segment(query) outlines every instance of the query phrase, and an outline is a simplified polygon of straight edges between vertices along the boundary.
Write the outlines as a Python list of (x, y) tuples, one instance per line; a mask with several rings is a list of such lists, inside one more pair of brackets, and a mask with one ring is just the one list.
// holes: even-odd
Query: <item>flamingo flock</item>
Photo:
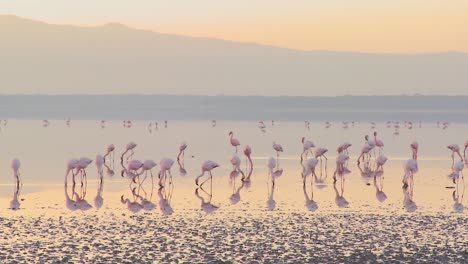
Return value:
[[(134, 142), (129, 142), (125, 146), (120, 158), (122, 170), (122, 177), (127, 176), (130, 180), (131, 198), (121, 197), (121, 202), (127, 206), (130, 211), (138, 211), (145, 208), (150, 209), (155, 207), (142, 187), (149, 176), (153, 185), (154, 177), (153, 170), (159, 166), (158, 179), (159, 191), (158, 195), (164, 198), (164, 211), (171, 212), (170, 203), (171, 191), (174, 187), (171, 169), (175, 162), (170, 158), (162, 158), (158, 163), (151, 159), (141, 160), (133, 158), (138, 145)], [(108, 175), (113, 175), (116, 146), (110, 143), (105, 149), (104, 155), (97, 154), (94, 160), (84, 157), (70, 159), (66, 164), (65, 182), (67, 207), (77, 209), (86, 210), (90, 207), (86, 201), (87, 171), (90, 164), (94, 161), (99, 177), (99, 188), (94, 202), (96, 208), (101, 208), (103, 203), (102, 192), (104, 169)], [(377, 131), (373, 131), (373, 137), (364, 134), (364, 142), (357, 159), (357, 164), (363, 176), (373, 178), (373, 184), (376, 189), (376, 196), (379, 201), (383, 201), (387, 198), (383, 190), (383, 168), (388, 159), (384, 154), (384, 144)], [(329, 149), (322, 147), (317, 147), (312, 140), (305, 137), (296, 139), (301, 142), (300, 159), (303, 188), (309, 205), (314, 204), (311, 208), (316, 208), (316, 204), (312, 199), (313, 189), (310, 196), (307, 190), (307, 179), (320, 183), (316, 169), (324, 163), (326, 171), (328, 160), (327, 156)], [(252, 157), (252, 149), (250, 145), (245, 145), (242, 152), (245, 157), (245, 172), (242, 168), (242, 160), (238, 153), (241, 146), (239, 139), (235, 137), (234, 132), (230, 130), (228, 141), (234, 151), (229, 161), (232, 166), (231, 179), (234, 184), (238, 174), (242, 175), (240, 188), (234, 188), (230, 200), (234, 204), (240, 200), (240, 192), (251, 180), (254, 168)], [(213, 186), (213, 174), (216, 168), (222, 166), (217, 161), (207, 160), (201, 164), (200, 174), (195, 178), (196, 194), (202, 201), (202, 207), (204, 211), (214, 211), (218, 208), (211, 203)], [(333, 174), (333, 182), (336, 195), (336, 203), (341, 207), (346, 207), (348, 203), (343, 195), (345, 176), (350, 173), (348, 166), (350, 159), (349, 149), (354, 145), (348, 142), (343, 142), (336, 147), (336, 168)], [(404, 201), (409, 210), (415, 206), (412, 196), (414, 181), (414, 175), (418, 173), (418, 156), (419, 144), (415, 141), (410, 144), (411, 156), (404, 164), (402, 187), (404, 191)], [(283, 153), (283, 146), (273, 140), (272, 149), (277, 158), (268, 157), (267, 164), (269, 189), (267, 206), (271, 211), (277, 206), (274, 200), (275, 180), (284, 173), (280, 166), (280, 153)], [(451, 144), (446, 147), (451, 151), (453, 183), (458, 184), (459, 180), (463, 180), (463, 170), (467, 160), (468, 140), (463, 144), (463, 156), (461, 146), (457, 144)], [(21, 165), (19, 159), (14, 159), (11, 163), (17, 188), (16, 197), (11, 204), (11, 208), (19, 208), (18, 201), (20, 187), (22, 183), (19, 170)], [(179, 146), (176, 160), (182, 176), (187, 174), (184, 166), (185, 152), (189, 146), (183, 141)], [(386, 127), (394, 128), (396, 133), (400, 128), (399, 122), (393, 121), (387, 121)], [(72, 195), (68, 194), (67, 188), (70, 175), (72, 180)], [(404, 128), (413, 129), (414, 124), (410, 121), (404, 121)], [(124, 120), (122, 125), (126, 128), (130, 128), (133, 123), (129, 120)], [(265, 122), (259, 121), (259, 127), (263, 132), (266, 128)], [(342, 128), (347, 130), (350, 126), (350, 122), (342, 122)], [(81, 191), (76, 190), (77, 177), (79, 177)], [(204, 186), (209, 180), (210, 192), (205, 191)], [(448, 123), (437, 124), (444, 129), (448, 128)], [(45, 119), (42, 124), (46, 127), (51, 123)], [(310, 130), (310, 122), (305, 121), (306, 128)], [(71, 126), (71, 119), (66, 119), (67, 126)], [(105, 128), (105, 120), (101, 120), (101, 127)], [(332, 123), (326, 122), (325, 127), (330, 128)], [(371, 128), (375, 130), (376, 124), (371, 122)], [(216, 120), (212, 120), (212, 126), (216, 127)], [(201, 195), (208, 195), (208, 200)], [(273, 119), (270, 126), (274, 126)], [(153, 127), (152, 122), (148, 127)], [(157, 122), (153, 125), (157, 128)]]

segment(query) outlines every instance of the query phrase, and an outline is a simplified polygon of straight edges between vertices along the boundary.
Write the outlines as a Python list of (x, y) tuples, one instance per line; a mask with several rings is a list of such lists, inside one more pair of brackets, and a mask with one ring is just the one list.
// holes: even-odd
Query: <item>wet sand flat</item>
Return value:
[(117, 215), (110, 213), (99, 215), (0, 218), (0, 223), (4, 230), (0, 244), (0, 257), (3, 263), (58, 263), (63, 262), (86, 263), (166, 263), (193, 262), (276, 263), (328, 263), (332, 262), (361, 263), (415, 263), (419, 262), (444, 263), (465, 263), (468, 256), (468, 220), (464, 215), (420, 214), (383, 214), (346, 212), (305, 214), (301, 212), (265, 212), (261, 214), (239, 213), (227, 211), (203, 217), (200, 212), (191, 211), (178, 217), (163, 217), (148, 213), (140, 215)]

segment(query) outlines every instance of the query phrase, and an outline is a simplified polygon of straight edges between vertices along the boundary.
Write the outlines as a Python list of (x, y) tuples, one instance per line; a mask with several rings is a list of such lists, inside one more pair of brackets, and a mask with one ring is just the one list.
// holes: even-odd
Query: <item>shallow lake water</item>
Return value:
[[(71, 121), (69, 126), (62, 120), (51, 120), (47, 128), (39, 120), (10, 120), (0, 128), (0, 217), (10, 232), (16, 230), (17, 236), (26, 235), (25, 221), (44, 233), (43, 241), (50, 241), (50, 231), (62, 226), (85, 225), (86, 232), (94, 232), (96, 239), (106, 241), (106, 224), (131, 223), (140, 239), (155, 226), (165, 230), (166, 235), (178, 229), (185, 234), (188, 228), (206, 241), (190, 241), (189, 237), (168, 237), (166, 250), (152, 248), (155, 254), (118, 255), (120, 260), (147, 262), (151, 259), (163, 262), (180, 261), (208, 261), (229, 260), (240, 262), (261, 261), (342, 261), (359, 260), (354, 254), (361, 238), (352, 243), (336, 242), (336, 236), (330, 234), (322, 246), (323, 254), (310, 255), (306, 246), (303, 253), (278, 245), (265, 249), (249, 249), (248, 244), (267, 243), (268, 235), (244, 236), (257, 231), (279, 233), (286, 237), (276, 239), (300, 244), (311, 239), (308, 233), (318, 235), (320, 227), (348, 238), (372, 222), (372, 229), (384, 230), (388, 228), (399, 236), (407, 229), (420, 229), (423, 235), (411, 233), (405, 243), (386, 238), (397, 249), (407, 248), (402, 254), (388, 259), (382, 258), (386, 245), (380, 245), (356, 254), (368, 260), (433, 260), (430, 254), (411, 259), (411, 254), (425, 248), (435, 254), (431, 243), (438, 240), (448, 242), (447, 234), (437, 236), (437, 232), (453, 232), (454, 245), (447, 244), (445, 254), (454, 263), (467, 254), (468, 235), (465, 205), (465, 183), (461, 178), (456, 185), (450, 176), (452, 172), (451, 152), (445, 146), (456, 143), (460, 145), (462, 153), (468, 133), (468, 124), (451, 124), (445, 129), (433, 123), (414, 124), (411, 130), (402, 124), (398, 134), (383, 123), (378, 123), (374, 129), (369, 123), (356, 123), (345, 129), (341, 123), (332, 123), (328, 129), (324, 123), (312, 123), (308, 129), (303, 122), (266, 122), (265, 131), (260, 130), (257, 122), (234, 122), (218, 120), (215, 127), (211, 121), (169, 121), (167, 127), (160, 121), (157, 129), (147, 121), (134, 121), (131, 128), (123, 127), (122, 121), (107, 121), (103, 128), (99, 121)], [(181, 141), (188, 144), (182, 164), (175, 162), (171, 170), (173, 182), (162, 189), (157, 185), (159, 165), (153, 169), (154, 182), (149, 178), (140, 185), (121, 175), (120, 155), (129, 141), (137, 143), (133, 159), (158, 161), (165, 157), (176, 160)], [(80, 180), (74, 188), (69, 179), (66, 187), (64, 181), (67, 161), (72, 158), (87, 157), (93, 159), (98, 153), (103, 155), (109, 143), (116, 145), (115, 159), (109, 159), (101, 181), (96, 166), (92, 164), (87, 167), (87, 185), (81, 186)], [(328, 161), (317, 166), (315, 179), (308, 178), (304, 187), (301, 173), (303, 169), (300, 159), (303, 136), (311, 140), (318, 146), (328, 148)], [(372, 135), (375, 130), (385, 145), (383, 152), (388, 158), (382, 172), (375, 174), (374, 156), (368, 164), (357, 165), (356, 161), (364, 142), (364, 135)], [(241, 151), (246, 144), (251, 145), (254, 168), (250, 182), (242, 183), (240, 174), (234, 178), (230, 176), (233, 169), (230, 160), (236, 149), (230, 145), (228, 133), (232, 130), (241, 143), (238, 153), (242, 160), (241, 168), (247, 172), (245, 157)], [(414, 176), (414, 185), (402, 189), (403, 164), (411, 155), (410, 144), (413, 140), (419, 143), (418, 165), (419, 170)], [(50, 260), (109, 260), (91, 242), (89, 255), (79, 255), (74, 251), (51, 250)], [(351, 142), (348, 173), (333, 181), (337, 146), (344, 142)], [(195, 177), (201, 173), (201, 163), (208, 159), (218, 162), (221, 166), (212, 170), (213, 179), (200, 188), (195, 185)], [(272, 147), (273, 141), (282, 145), (284, 150), (279, 156), (277, 169), (283, 173), (275, 179), (274, 187), (269, 177), (268, 158), (277, 156)], [(220, 239), (236, 241), (231, 249), (211, 244), (212, 255), (195, 254), (197, 248), (202, 251), (207, 241), (215, 241)], [(18, 190), (9, 164), (12, 158), (19, 158), (21, 162), (20, 172), (23, 184)], [(37, 261), (43, 259), (34, 254), (10, 253), (3, 256), (9, 260)], [(82, 233), (76, 228), (60, 234), (81, 237)], [(414, 243), (418, 248), (408, 247), (407, 240), (425, 238), (423, 242)], [(31, 223), (49, 218), (51, 223), (49, 227)], [(240, 230), (235, 226), (242, 221), (252, 229)], [(4, 240), (0, 246), (6, 250), (13, 244)], [(378, 234), (370, 233), (365, 236), (378, 241)], [(96, 231), (88, 226), (90, 221), (96, 221)], [(341, 259), (333, 256), (333, 250), (340, 252)], [(132, 242), (126, 240), (124, 248), (131, 248)], [(297, 236), (297, 232), (307, 232), (307, 237)], [(117, 247), (104, 243), (109, 251)], [(297, 230), (289, 230), (288, 225), (296, 226)], [(203, 226), (205, 231), (200, 231), (196, 226)], [(22, 245), (26, 248), (29, 242), (23, 241)], [(401, 223), (394, 223), (393, 219), (400, 219)], [(245, 233), (236, 238), (236, 232)], [(248, 248), (240, 251), (239, 245)], [(178, 244), (171, 249), (172, 242)], [(314, 222), (312, 231), (309, 225)]]

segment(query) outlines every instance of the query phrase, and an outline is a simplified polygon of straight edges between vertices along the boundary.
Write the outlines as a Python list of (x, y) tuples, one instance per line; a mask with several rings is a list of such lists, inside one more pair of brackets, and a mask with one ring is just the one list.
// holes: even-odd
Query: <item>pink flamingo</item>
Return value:
[(322, 161), (322, 157), (323, 157), (326, 159), (326, 163), (328, 159), (327, 158), (325, 155), (328, 151), (328, 149), (322, 147), (318, 147), (315, 151), (315, 158), (320, 158), (320, 161)]
[(244, 154), (248, 160), (250, 167), (249, 173), (248, 174), (245, 180), (248, 181), (250, 180), (250, 176), (252, 175), (253, 171), (253, 163), (251, 157), (251, 155), (252, 151), (250, 146), (248, 145), (247, 144), (244, 148)]
[(111, 155), (114, 160), (113, 154), (114, 154), (115, 147), (114, 144), (109, 144), (107, 147), (107, 151), (105, 155), (103, 157), (105, 163), (105, 161), (106, 157), (110, 155)]
[(376, 159), (376, 169), (375, 169), (376, 171), (380, 169), (379, 168), (383, 170), (383, 166), (386, 162), (387, 161), (387, 157), (384, 155), (383, 154), (379, 155)]
[(369, 154), (374, 147), (375, 146), (371, 145), (367, 142), (366, 142), (363, 147), (362, 146), (360, 157), (359, 155), (357, 162), (359, 166), (360, 163), (360, 159), (362, 158), (363, 163), (365, 159), (365, 157), (363, 156), (367, 155), (371, 155)]
[(454, 159), (454, 155), (456, 152), (462, 161), (463, 159), (463, 158), (460, 153), (460, 148), (458, 144), (451, 144), (446, 147), (452, 151), (451, 158), (452, 156), (452, 168), (453, 166), (455, 161)]
[(103, 156), (99, 154), (97, 156), (96, 154), (95, 162), (98, 172), (99, 175), (101, 176), (103, 173), (103, 166), (105, 162), (105, 160)]
[(11, 164), (11, 168), (12, 168), (14, 173), (14, 177), (15, 177), (17, 181), (17, 183), (18, 187), (21, 182), (19, 169), (21, 165), (20, 160), (16, 158), (12, 160)]
[(127, 158), (127, 160), (132, 157), (134, 153), (134, 149), (137, 145), (137, 144), (133, 142), (129, 142), (126, 146), (126, 150), (122, 153), (121, 158), (121, 162), (123, 162), (124, 155), (128, 152), (130, 151), (131, 153)]
[(143, 163), (141, 161), (137, 160), (132, 160), (128, 163), (127, 167), (126, 172), (132, 176), (132, 180), (135, 184), (136, 182), (136, 177), (140, 176), (139, 175), (137, 171), (141, 168), (143, 167)]
[(466, 154), (468, 147), (468, 140), (467, 140), (464, 145), (464, 156), (465, 162), (467, 162), (466, 158)]
[(239, 140), (235, 138), (234, 139), (234, 135), (232, 131), (230, 133), (229, 131), (230, 141), (230, 142), (233, 147), (235, 147), (236, 151), (235, 153), (239, 152), (238, 151), (238, 147), (240, 144)]
[(301, 141), (303, 145), (303, 152), (301, 156), (301, 160), (305, 153), (305, 159), (307, 159), (307, 156), (308, 152), (311, 152), (312, 155), (312, 151), (311, 149), (315, 147), (314, 143), (312, 141), (304, 139), (306, 138), (304, 137), (303, 136)]
[(353, 145), (347, 142), (340, 144), (339, 147), (337, 149), (338, 154), (342, 153), (349, 154), (348, 152), (348, 148), (352, 146)]
[[(213, 178), (211, 171), (216, 168), (220, 166), (219, 164), (215, 162), (210, 160), (206, 160), (202, 165), (201, 169), (202, 171), (202, 173), (196, 178), (195, 182), (197, 186), (202, 186), (209, 178), (212, 182), (212, 176)], [(210, 177), (199, 185), (198, 182), (201, 177), (206, 173), (204, 172), (208, 172), (210, 176)]]
[(417, 158), (418, 148), (419, 146), (417, 142), (413, 142), (410, 146), (412, 150), (412, 158), (406, 161), (405, 166), (405, 173), (403, 179), (403, 186), (404, 188), (408, 187), (408, 180), (410, 180), (412, 185), (413, 183), (413, 177), (414, 173), (417, 173), (418, 169)]
[(382, 152), (384, 145), (383, 141), (377, 138), (377, 133), (375, 130), (374, 135), (374, 142), (375, 146), (379, 147), (379, 155)]
[(77, 168), (79, 161), (78, 159), (70, 159), (67, 163), (67, 168), (65, 178), (65, 186), (67, 186), (67, 182), (69, 173), (71, 172), (72, 174), (73, 185), (75, 185), (75, 174), (73, 170)]
[(310, 158), (309, 161), (308, 159), (303, 170), (302, 176), (303, 180), (303, 186), (305, 186), (306, 182), (306, 178), (310, 175), (316, 177), (315, 170), (316, 166), (318, 163), (318, 159), (314, 158)]
[(277, 155), (277, 159), (279, 162), (279, 152), (283, 152), (283, 149), (281, 145), (274, 142), (273, 141), (273, 146), (272, 146), (275, 151), (276, 151)]
[(179, 149), (179, 153), (177, 157), (177, 161), (181, 160), (180, 159), (181, 154), (183, 159), (184, 157), (185, 149), (187, 148), (187, 144), (184, 142), (183, 141), (180, 145)]
[(344, 174), (345, 170), (345, 165), (348, 160), (349, 160), (349, 156), (348, 155), (344, 153), (339, 153), (336, 159), (336, 169), (333, 176), (334, 182), (334, 183), (337, 181), (336, 176), (337, 173), (341, 175)]
[(162, 182), (164, 178), (164, 182), (166, 181), (167, 177), (166, 171), (169, 174), (170, 178), (169, 183), (172, 184), (172, 175), (170, 170), (174, 163), (175, 162), (171, 159), (167, 158), (163, 158), (160, 162), (159, 184), (160, 188), (161, 187), (165, 186), (165, 183), (163, 186)]
[(462, 172), (464, 168), (464, 164), (463, 160), (460, 160), (456, 162), (455, 163), (453, 167), (453, 183), (456, 183), (457, 179), (458, 181), (460, 174), (462, 179), (463, 179), (463, 174)]
[(92, 163), (92, 160), (88, 158), (84, 157), (83, 157), (78, 160), (78, 164), (76, 167), (76, 171), (75, 175), (79, 173), (81, 173), (81, 186), (83, 186), (83, 179), (87, 186), (87, 180), (86, 169), (88, 166), (88, 165)]
[(158, 164), (155, 161), (151, 160), (145, 160), (143, 163), (142, 168), (141, 166), (142, 170), (140, 173), (140, 175), (143, 174), (144, 171), (145, 174), (144, 178), (141, 182), (142, 185), (145, 180), (146, 180), (148, 172), (149, 172), (151, 177), (152, 182), (153, 184), (153, 178), (152, 169)]
[(233, 166), (233, 171), (234, 171), (238, 172), (242, 174), (242, 179), (240, 180), (244, 181), (245, 179), (245, 175), (243, 171), (242, 171), (240, 167), (241, 161), (238, 155), (236, 154), (234, 154), (231, 159), (230, 161)]

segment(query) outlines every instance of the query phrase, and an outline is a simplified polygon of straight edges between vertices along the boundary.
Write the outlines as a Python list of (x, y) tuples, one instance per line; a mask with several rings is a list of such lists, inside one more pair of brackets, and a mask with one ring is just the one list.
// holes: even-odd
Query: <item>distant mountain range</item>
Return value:
[(124, 119), (161, 121), (162, 120), (249, 120), (254, 121), (263, 120), (302, 121), (369, 121), (384, 122), (388, 120), (406, 120), (430, 122), (442, 121), (461, 122), (466, 123), (468, 119), (468, 96), (351, 96), (329, 97), (273, 97), (251, 96), (209, 96), (127, 95), (63, 95), (59, 96), (37, 95), (0, 95), (0, 119), (55, 119), (64, 120), (68, 118), (97, 120), (104, 119), (120, 120)]
[(330, 96), (350, 94), (355, 95), (386, 95), (415, 94), (468, 95), (468, 54), (455, 52), (431, 54), (374, 54), (326, 51), (301, 51), (247, 43), (239, 43), (214, 39), (186, 37), (133, 29), (116, 23), (95, 27), (83, 27), (64, 25), (53, 25), (8, 15), (0, 15), (0, 93), (14, 94), (120, 94), (124, 93), (147, 94), (201, 95)]

